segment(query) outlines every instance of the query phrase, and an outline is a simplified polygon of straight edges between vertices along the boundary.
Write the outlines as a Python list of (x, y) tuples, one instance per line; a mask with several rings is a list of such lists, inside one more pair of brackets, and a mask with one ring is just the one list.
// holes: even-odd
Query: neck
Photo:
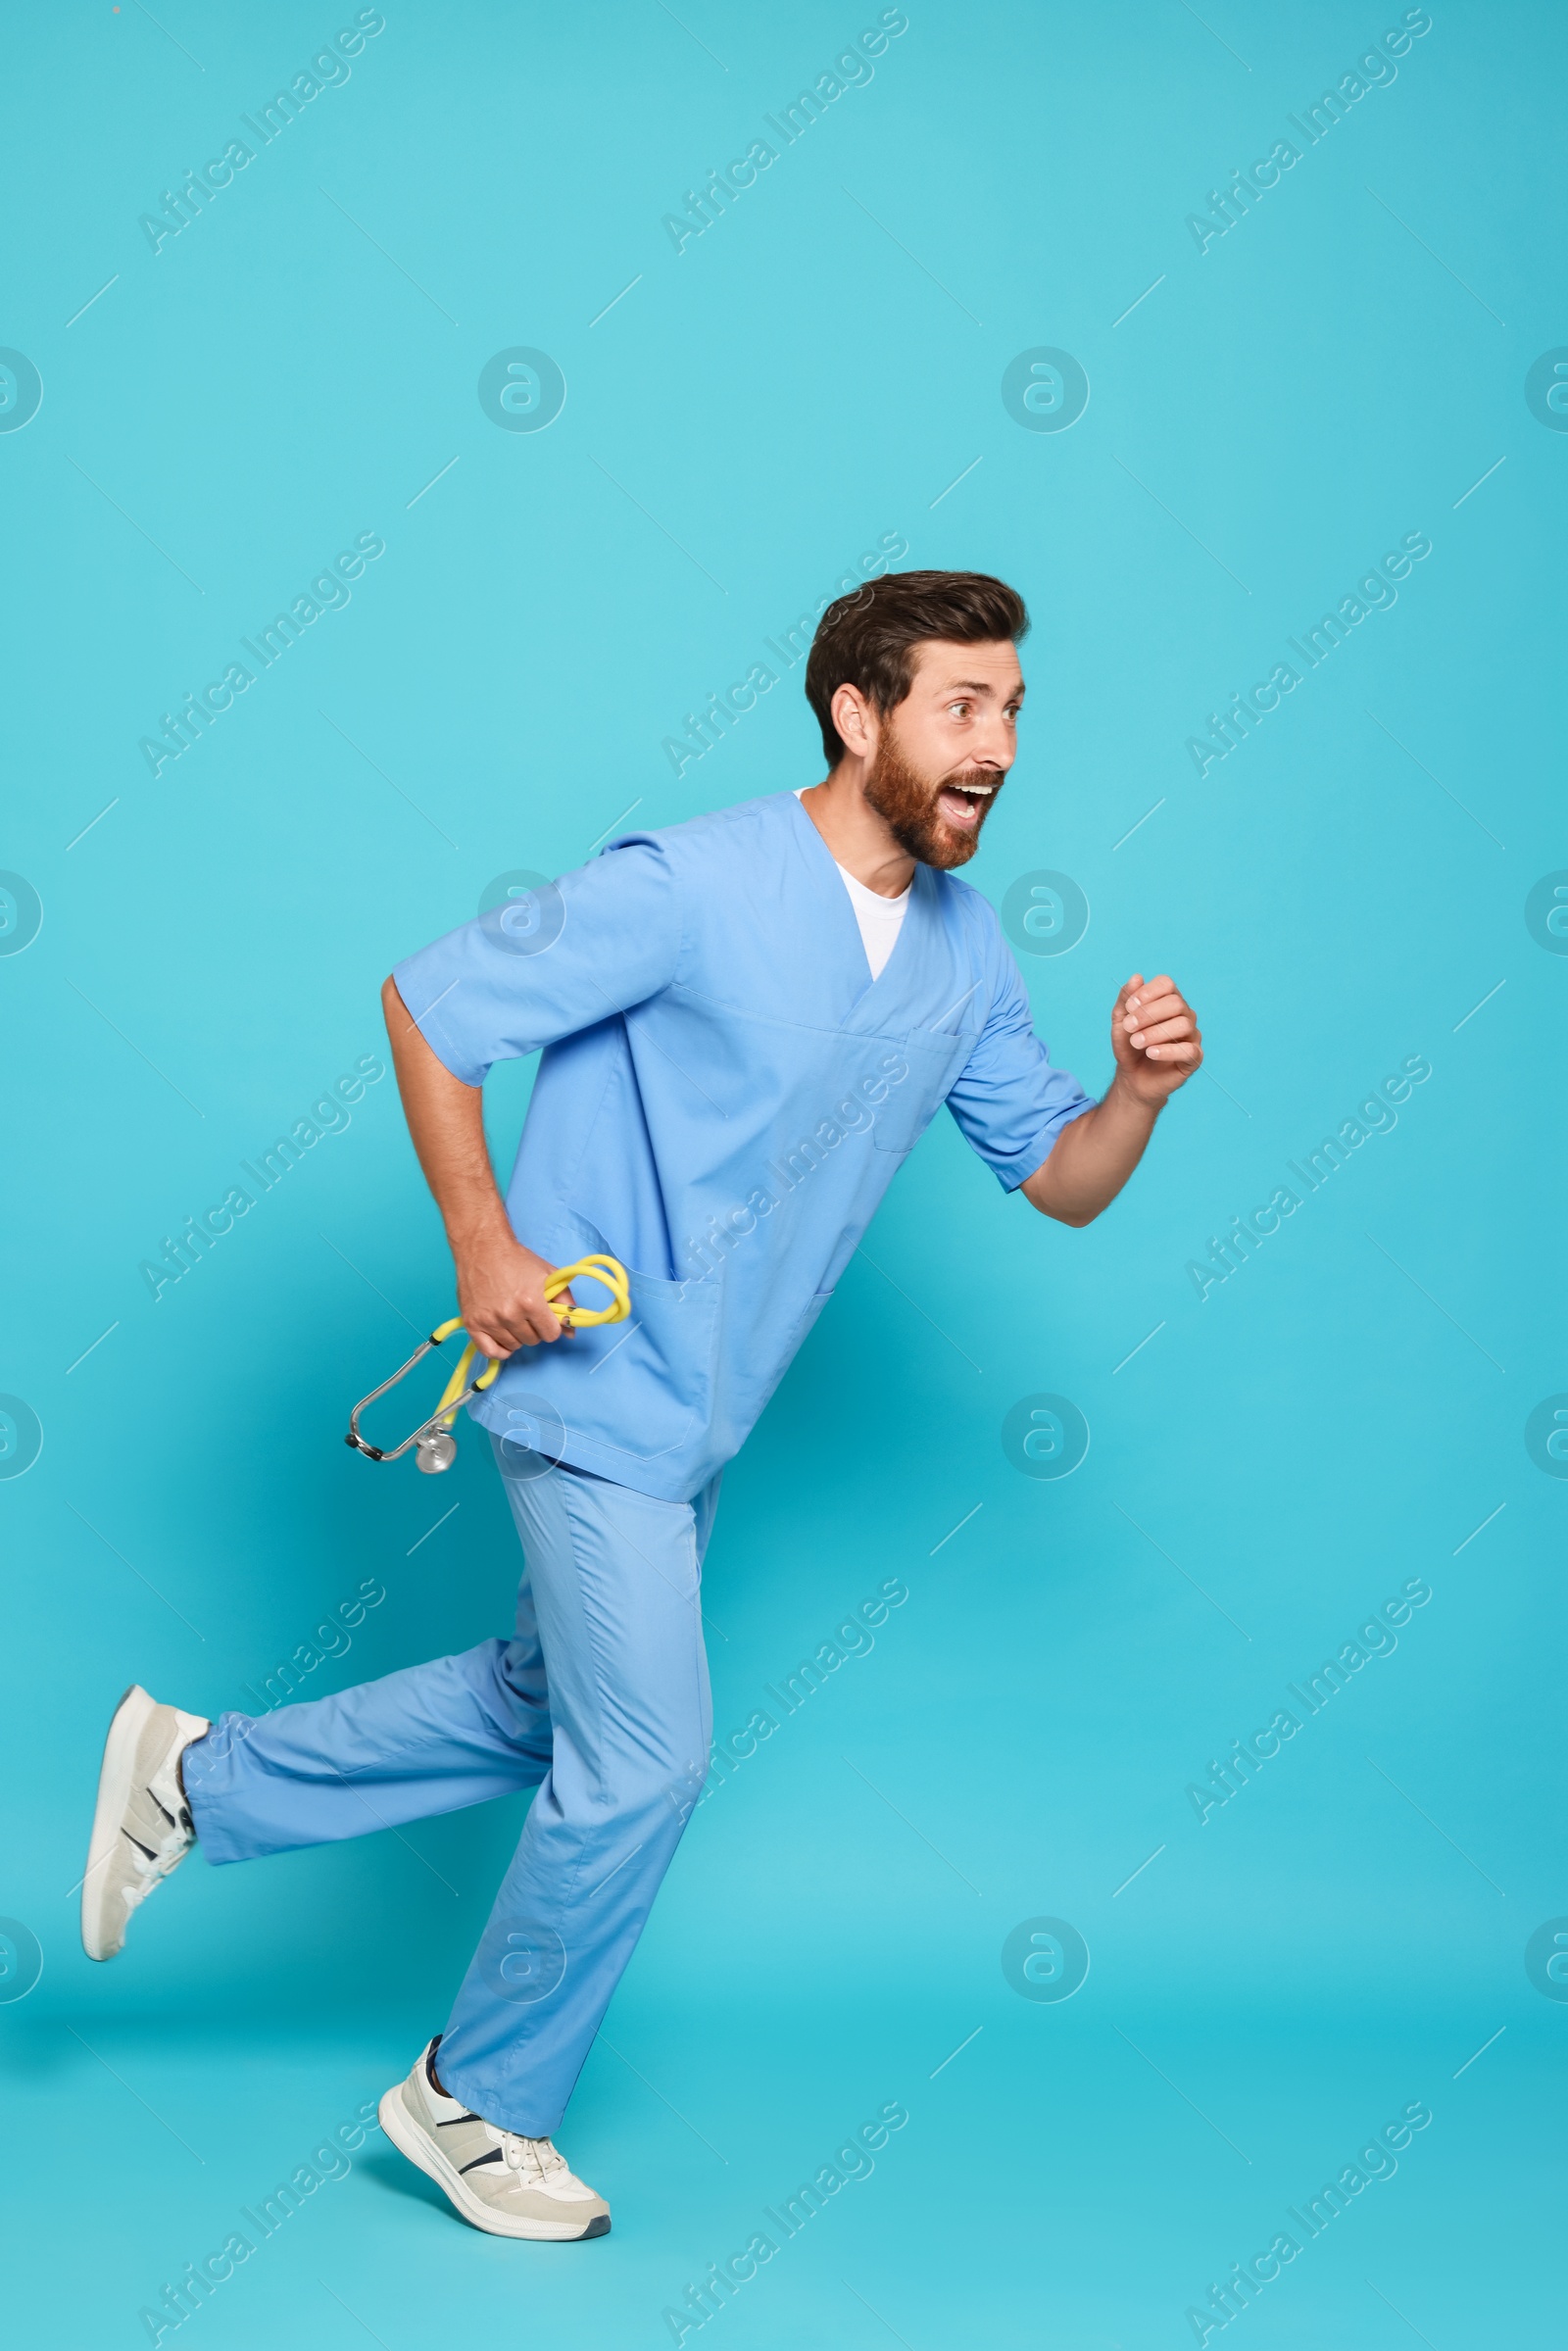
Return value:
[(898, 842), (884, 818), (866, 801), (863, 790), (864, 761), (846, 759), (824, 782), (803, 793), (801, 803), (836, 861), (868, 889), (888, 899), (900, 897), (912, 881), (916, 861)]

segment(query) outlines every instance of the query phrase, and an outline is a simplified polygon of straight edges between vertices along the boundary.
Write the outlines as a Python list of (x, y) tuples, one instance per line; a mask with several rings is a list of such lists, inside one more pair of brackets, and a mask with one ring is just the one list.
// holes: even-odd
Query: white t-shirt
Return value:
[[(868, 888), (835, 859), (836, 865), (850, 897), (873, 982), (879, 978), (893, 952), (907, 908), (912, 882), (896, 898), (888, 898)], [(806, 787), (796, 789), (796, 797), (803, 800)]]

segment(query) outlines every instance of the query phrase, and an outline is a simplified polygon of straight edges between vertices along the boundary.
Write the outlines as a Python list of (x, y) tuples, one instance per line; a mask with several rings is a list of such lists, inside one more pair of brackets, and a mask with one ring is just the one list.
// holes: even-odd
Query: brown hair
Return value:
[(822, 615), (808, 660), (805, 690), (821, 728), (824, 753), (831, 768), (847, 750), (831, 717), (831, 701), (840, 684), (853, 684), (883, 716), (906, 699), (911, 687), (914, 650), (924, 640), (946, 640), (963, 643), (1021, 641), (1031, 624), (1022, 598), (995, 576), (973, 572), (925, 570), (884, 574), (832, 604)]

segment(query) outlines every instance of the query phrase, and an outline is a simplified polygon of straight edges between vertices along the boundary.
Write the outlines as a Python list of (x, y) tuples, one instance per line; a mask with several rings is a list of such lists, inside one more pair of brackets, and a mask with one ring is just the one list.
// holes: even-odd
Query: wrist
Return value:
[(1118, 1065), (1108, 1095), (1118, 1105), (1152, 1127), (1168, 1099), (1162, 1092), (1156, 1099), (1147, 1096), (1138, 1089), (1136, 1081), (1128, 1071)]
[(455, 1260), (461, 1261), (502, 1243), (515, 1245), (515, 1239), (499, 1197), (489, 1201), (476, 1201), (452, 1210), (444, 1219), (449, 1247)]

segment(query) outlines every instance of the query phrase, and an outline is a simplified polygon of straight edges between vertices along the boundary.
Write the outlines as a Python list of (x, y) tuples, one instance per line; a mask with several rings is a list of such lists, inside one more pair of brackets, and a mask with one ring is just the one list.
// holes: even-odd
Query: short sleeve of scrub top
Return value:
[(1044, 1163), (1062, 1129), (1095, 1104), (1071, 1073), (1052, 1066), (1046, 1047), (1034, 1033), (1030, 1005), (1018, 966), (998, 934), (994, 936), (994, 994), (982, 1032), (948, 1098), (949, 1110), (971, 1148), (992, 1169), (1006, 1192), (1013, 1192)]
[(469, 1085), (480, 1086), (495, 1061), (527, 1055), (635, 1006), (668, 987), (675, 974), (682, 936), (678, 895), (667, 857), (657, 841), (644, 837), (613, 848), (522, 901), (494, 909), (399, 964), (393, 975), (411, 1016), (448, 1070)]

